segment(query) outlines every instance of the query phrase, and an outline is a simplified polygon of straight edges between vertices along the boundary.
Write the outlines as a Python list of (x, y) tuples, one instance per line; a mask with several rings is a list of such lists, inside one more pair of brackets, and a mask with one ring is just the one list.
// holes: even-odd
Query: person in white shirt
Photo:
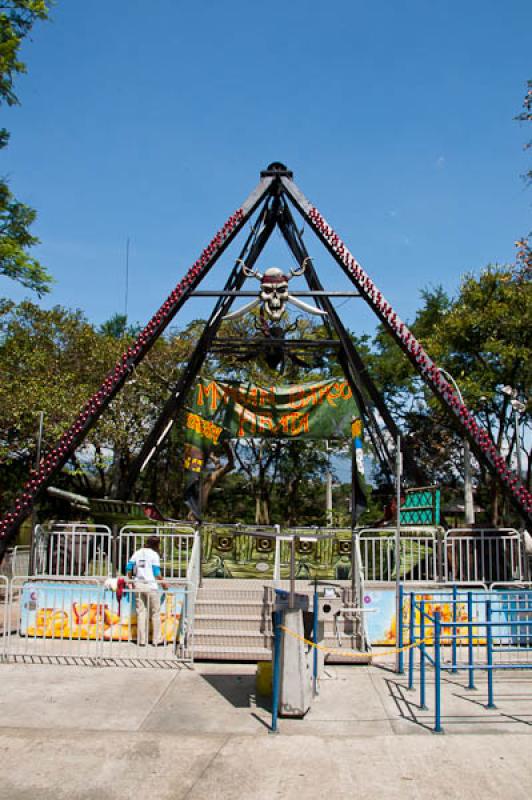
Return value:
[(126, 566), (126, 573), (128, 577), (134, 579), (137, 619), (137, 645), (147, 645), (149, 638), (149, 621), (151, 618), (152, 630), (152, 641), (154, 645), (162, 644), (160, 610), (159, 583), (164, 590), (168, 588), (161, 575), (159, 549), (160, 541), (157, 536), (150, 536), (146, 542), (146, 546), (142, 547), (132, 555)]

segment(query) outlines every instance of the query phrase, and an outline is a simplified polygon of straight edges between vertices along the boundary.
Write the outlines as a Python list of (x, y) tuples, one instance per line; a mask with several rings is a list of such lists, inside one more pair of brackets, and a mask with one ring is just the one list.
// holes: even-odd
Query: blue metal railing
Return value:
[[(453, 586), (452, 590), (423, 593), (405, 592), (401, 585), (399, 597), (398, 641), (402, 644), (408, 635), (408, 689), (414, 689), (416, 653), (419, 653), (419, 707), (426, 710), (427, 668), (432, 667), (434, 671), (434, 732), (441, 732), (441, 685), (443, 672), (457, 673), (463, 670), (468, 674), (468, 689), (475, 689), (474, 675), (478, 670), (486, 672), (488, 695), (486, 709), (496, 708), (494, 700), (494, 675), (497, 670), (532, 669), (532, 661), (523, 661), (521, 656), (532, 654), (532, 591), (520, 589), (489, 591), (463, 590)], [(443, 660), (443, 647), (450, 645), (450, 663)], [(404, 653), (400, 652), (398, 671), (404, 675)], [(463, 646), (466, 658), (458, 658)], [(447, 618), (442, 618), (443, 607)]]

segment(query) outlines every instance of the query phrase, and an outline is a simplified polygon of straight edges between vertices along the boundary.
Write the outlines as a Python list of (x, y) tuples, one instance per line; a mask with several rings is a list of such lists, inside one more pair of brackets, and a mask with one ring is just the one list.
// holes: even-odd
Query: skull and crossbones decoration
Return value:
[(243, 260), (239, 259), (246, 277), (254, 277), (261, 282), (258, 297), (243, 306), (239, 309), (224, 316), (223, 320), (235, 320), (242, 317), (260, 304), (261, 308), (261, 315), (265, 314), (268, 318), (276, 322), (280, 320), (286, 309), (286, 305), (289, 303), (306, 312), (320, 316), (327, 316), (325, 312), (296, 298), (289, 293), (289, 282), (291, 278), (299, 276), (304, 273), (308, 259), (310, 258), (306, 257), (298, 269), (291, 269), (289, 276), (276, 267), (271, 267), (262, 274), (256, 270), (249, 269)]

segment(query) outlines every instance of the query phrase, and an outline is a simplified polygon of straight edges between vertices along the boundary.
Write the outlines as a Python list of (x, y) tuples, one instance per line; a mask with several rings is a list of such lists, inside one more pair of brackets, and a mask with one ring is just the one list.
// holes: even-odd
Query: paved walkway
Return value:
[(443, 700), (444, 735), (432, 734), (432, 696), (429, 688), (429, 711), (419, 711), (417, 694), (406, 690), (406, 680), (381, 666), (329, 666), (321, 685), (321, 694), (304, 720), (280, 720), (280, 735), (269, 735), (270, 714), (266, 703), (255, 697), (255, 665), (203, 664), (171, 670), (142, 668), (100, 668), (46, 665), (6, 664), (0, 666), (0, 748), (2, 755), (1, 800), (82, 800), (148, 797), (152, 800), (208, 800), (294, 798), (301, 800), (363, 797), (372, 800), (403, 798), (528, 799), (531, 793), (532, 674), (496, 676), (496, 710), (487, 711), (485, 683), (475, 693), (464, 690), (464, 678), (445, 681)]

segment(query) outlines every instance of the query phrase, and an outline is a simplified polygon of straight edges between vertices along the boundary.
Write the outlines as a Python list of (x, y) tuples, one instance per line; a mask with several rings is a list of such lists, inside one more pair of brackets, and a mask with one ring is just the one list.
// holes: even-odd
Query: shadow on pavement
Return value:
[(255, 675), (228, 674), (226, 673), (208, 673), (200, 676), (209, 684), (231, 704), (236, 708), (248, 708), (255, 707), (260, 708), (266, 711), (271, 711), (271, 699), (260, 695), (256, 694)]

